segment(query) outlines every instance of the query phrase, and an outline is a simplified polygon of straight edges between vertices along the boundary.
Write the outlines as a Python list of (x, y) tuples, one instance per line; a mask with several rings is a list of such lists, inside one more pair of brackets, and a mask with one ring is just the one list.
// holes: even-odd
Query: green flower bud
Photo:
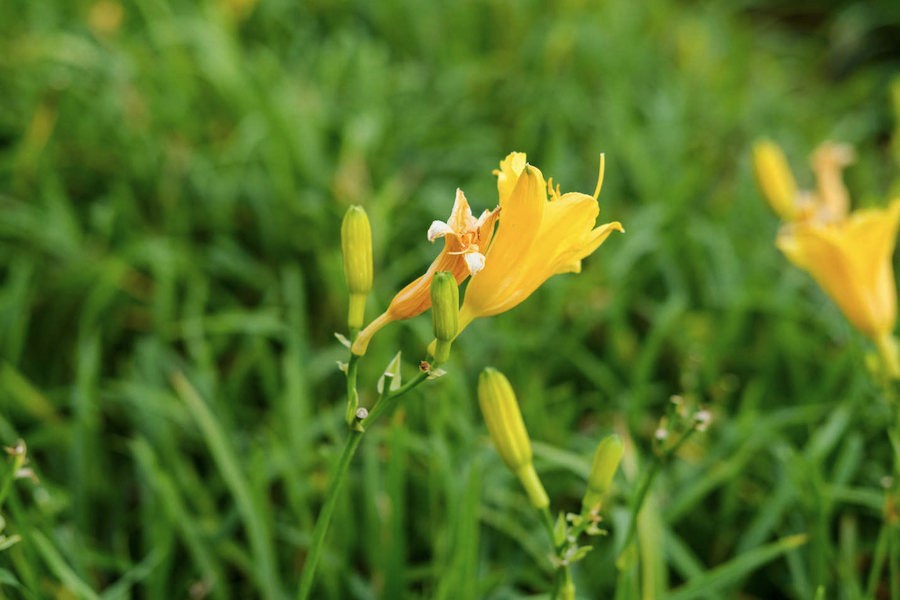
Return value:
[(364, 316), (366, 297), (372, 288), (373, 272), (372, 245), (370, 224), (365, 211), (361, 206), (350, 206), (343, 220), (341, 234), (344, 274), (350, 296), (348, 319), (348, 325), (351, 330), (357, 330), (362, 327)]
[(497, 370), (488, 367), (481, 373), (478, 383), (478, 396), (481, 410), (493, 443), (500, 457), (506, 465), (520, 480), (534, 509), (543, 509), (549, 505), (549, 499), (533, 467), (531, 444), (517, 402), (515, 395), (507, 378)]
[(448, 271), (435, 272), (430, 288), (432, 308), (433, 332), (436, 339), (436, 343), (433, 356), (436, 364), (442, 364), (448, 360), (451, 344), (457, 334), (458, 329), (459, 295), (457, 283), (452, 273)]
[(613, 434), (603, 439), (596, 449), (590, 474), (588, 480), (586, 493), (582, 501), (582, 506), (585, 511), (590, 511), (594, 509), (600, 504), (602, 497), (610, 486), (623, 454), (624, 448), (623, 440), (619, 435)]

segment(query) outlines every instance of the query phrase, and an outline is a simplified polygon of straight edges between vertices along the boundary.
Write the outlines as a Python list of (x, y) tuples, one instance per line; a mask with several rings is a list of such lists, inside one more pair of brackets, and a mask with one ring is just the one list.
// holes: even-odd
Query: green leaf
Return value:
[(580, 546), (569, 556), (568, 560), (569, 564), (577, 562), (581, 560), (592, 550), (593, 550), (593, 546)]
[(566, 521), (563, 513), (560, 513), (554, 527), (553, 533), (554, 539), (554, 544), (558, 549), (566, 540), (567, 530)]
[(704, 596), (712, 590), (719, 589), (748, 575), (761, 566), (802, 545), (808, 541), (808, 535), (800, 534), (787, 537), (738, 556), (692, 579), (680, 587), (663, 596), (663, 600), (686, 600)]
[(386, 378), (390, 378), (389, 391), (395, 391), (401, 387), (401, 351), (397, 353), (388, 365), (382, 375), (379, 379), (377, 385), (377, 390), (380, 394), (384, 393), (384, 384)]
[(13, 573), (8, 570), (0, 568), (0, 584), (4, 584), (9, 585), (16, 587), (20, 587), (22, 585), (20, 583)]

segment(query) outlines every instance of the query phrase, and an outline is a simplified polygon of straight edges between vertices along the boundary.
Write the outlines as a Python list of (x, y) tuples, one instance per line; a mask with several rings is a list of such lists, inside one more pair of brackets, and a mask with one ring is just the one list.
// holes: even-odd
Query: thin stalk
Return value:
[[(867, 592), (871, 598), (874, 593), (881, 576), (885, 555), (889, 553), (888, 570), (890, 596), (891, 600), (900, 600), (900, 537), (896, 528), (897, 524), (896, 517), (887, 507), (896, 505), (890, 499), (890, 495), (897, 493), (896, 489), (887, 491), (888, 497), (885, 504), (884, 521), (876, 546), (875, 555), (868, 579)], [(882, 389), (891, 415), (886, 431), (894, 456), (894, 467), (895, 475), (900, 475), (900, 400), (898, 396), (897, 380), (900, 375), (900, 368), (896, 342), (892, 336), (887, 335), (875, 340), (890, 380), (883, 382)]]
[(25, 455), (21, 453), (14, 454), (13, 462), (9, 469), (4, 475), (2, 484), (0, 484), (0, 506), (1, 508), (10, 490), (17, 473), (22, 467), (25, 459)]
[(338, 493), (343, 484), (350, 464), (365, 431), (351, 430), (343, 448), (336, 470), (329, 485), (326, 496), (326, 500), (317, 519), (313, 535), (313, 539), (302, 574), (297, 596), (297, 600), (306, 600), (312, 588), (317, 565), (322, 549), (323, 544), (338, 497)]
[(632, 508), (632, 514), (629, 527), (623, 547), (623, 552), (632, 543), (637, 532), (638, 519), (644, 502), (651, 486), (662, 466), (663, 462), (675, 453), (693, 434), (697, 429), (694, 427), (685, 432), (679, 440), (670, 448), (661, 455), (654, 455), (653, 461), (645, 474)]
[(548, 507), (544, 507), (540, 510), (541, 520), (549, 536), (554, 555), (558, 560), (558, 564), (556, 568), (551, 596), (551, 600), (574, 600), (575, 587), (572, 579), (570, 567), (567, 563), (563, 562), (564, 557), (561, 555), (566, 545), (566, 541), (558, 548), (556, 544), (554, 532), (554, 524), (552, 516)]
[(556, 549), (555, 545), (554, 524), (552, 516), (548, 507), (543, 507), (539, 512), (541, 516), (541, 520), (546, 530), (555, 553)]
[[(349, 466), (365, 431), (365, 427), (351, 427), (326, 495), (326, 499), (317, 519), (313, 534), (313, 539), (302, 574), (296, 600), (307, 600), (312, 588), (325, 537), (329, 528), (331, 517), (337, 502), (339, 492), (347, 475)], [(414, 388), (427, 379), (429, 373), (420, 371), (417, 376), (394, 392), (386, 391), (367, 418), (362, 421), (362, 425), (369, 425), (382, 414), (388, 405), (388, 400), (395, 400)], [(355, 384), (348, 382), (348, 390), (355, 390)], [(348, 368), (348, 381), (353, 363)]]
[(895, 527), (891, 534), (889, 570), (891, 596), (891, 600), (900, 600), (900, 532)]
[(346, 413), (346, 421), (351, 428), (355, 422), (358, 405), (358, 394), (356, 390), (356, 386), (358, 367), (360, 356), (356, 355), (351, 352), (347, 368), (347, 399), (348, 405)]
[(870, 569), (866, 589), (866, 598), (873, 598), (880, 579), (890, 540), (891, 527), (887, 523), (883, 523), (877, 539), (874, 555)]
[(364, 428), (375, 421), (389, 407), (390, 403), (413, 389), (427, 379), (429, 372), (421, 371), (411, 380), (399, 388), (395, 391), (386, 390), (382, 397), (378, 400), (369, 413), (368, 417), (362, 423)]

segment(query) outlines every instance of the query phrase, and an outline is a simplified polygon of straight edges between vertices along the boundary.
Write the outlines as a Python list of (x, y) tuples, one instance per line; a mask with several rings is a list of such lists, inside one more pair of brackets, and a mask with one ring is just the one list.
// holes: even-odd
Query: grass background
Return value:
[[(426, 4), (412, 1), (142, 0), (115, 2), (5, 0), (0, 15), (0, 442), (24, 438), (41, 485), (19, 481), (2, 510), (7, 532), (24, 540), (0, 554), (0, 598), (288, 598), (293, 594), (332, 464), (343, 442), (343, 377), (334, 364), (346, 355), (332, 334), (345, 328), (346, 297), (340, 263), (339, 222), (348, 204), (363, 204), (372, 219), (377, 274), (367, 313), (376, 316), (401, 286), (422, 272), (437, 251), (423, 235), (432, 219), (446, 219), (458, 186), (478, 211), (497, 203), (492, 169), (509, 151), (520, 150), (566, 191), (593, 191), (599, 153), (607, 153), (600, 220), (622, 220), (628, 233), (611, 237), (578, 274), (555, 277), (514, 311), (473, 324), (455, 345), (448, 376), (421, 389), (365, 437), (329, 535), (314, 597), (325, 599), (512, 599), (547, 594), (549, 562), (541, 525), (491, 447), (473, 397), (477, 373), (488, 364), (505, 372), (517, 389), (541, 476), (558, 511), (577, 507), (594, 445), (613, 430), (630, 439), (626, 461), (604, 510), (610, 535), (574, 572), (581, 598), (812, 599), (821, 584), (828, 599), (890, 598), (891, 573), (870, 569), (878, 550), (900, 566), (900, 529), (883, 525), (884, 477), (896, 474), (884, 428), (888, 412), (863, 368), (869, 348), (805, 274), (789, 266), (772, 244), (777, 224), (755, 191), (747, 153), (754, 138), (767, 135), (784, 145), (802, 184), (812, 186), (805, 158), (823, 138), (852, 142), (860, 154), (846, 178), (857, 205), (881, 204), (898, 185), (900, 87), (890, 88), (900, 66), (900, 7), (895, 2), (633, 1), (539, 3), (495, 0)], [(643, 513), (641, 564), (619, 573), (613, 564), (628, 523), (628, 503), (672, 393), (707, 404), (715, 422), (663, 469)], [(402, 348), (408, 377), (431, 336), (425, 315), (379, 333), (360, 368), (362, 403), (371, 406), (376, 378), (395, 352)], [(810, 543), (786, 552), (770, 542), (800, 532)]]

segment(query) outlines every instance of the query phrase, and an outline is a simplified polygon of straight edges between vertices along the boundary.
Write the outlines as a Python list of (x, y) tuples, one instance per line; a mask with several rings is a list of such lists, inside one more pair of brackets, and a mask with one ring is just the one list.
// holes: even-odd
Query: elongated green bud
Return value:
[(582, 506), (585, 511), (591, 511), (599, 505), (603, 496), (609, 488), (622, 457), (624, 448), (623, 439), (618, 435), (614, 434), (606, 437), (600, 442), (595, 452), (592, 466), (587, 485), (587, 490), (582, 501)]
[(533, 507), (539, 510), (549, 505), (549, 499), (533, 466), (531, 444), (517, 402), (515, 395), (507, 378), (497, 370), (488, 367), (481, 373), (478, 383), (478, 396), (481, 410), (493, 443), (500, 457), (509, 469), (518, 477), (524, 488)]
[(351, 331), (360, 329), (363, 325), (366, 297), (372, 288), (373, 268), (371, 231), (369, 221), (365, 210), (359, 206), (351, 206), (345, 215), (342, 225), (341, 234), (344, 274), (350, 296), (348, 319), (348, 325)]
[(448, 361), (451, 344), (458, 332), (459, 294), (456, 279), (450, 271), (444, 271), (435, 273), (430, 288), (432, 308), (433, 331), (436, 341), (434, 353), (434, 360), (437, 365)]

